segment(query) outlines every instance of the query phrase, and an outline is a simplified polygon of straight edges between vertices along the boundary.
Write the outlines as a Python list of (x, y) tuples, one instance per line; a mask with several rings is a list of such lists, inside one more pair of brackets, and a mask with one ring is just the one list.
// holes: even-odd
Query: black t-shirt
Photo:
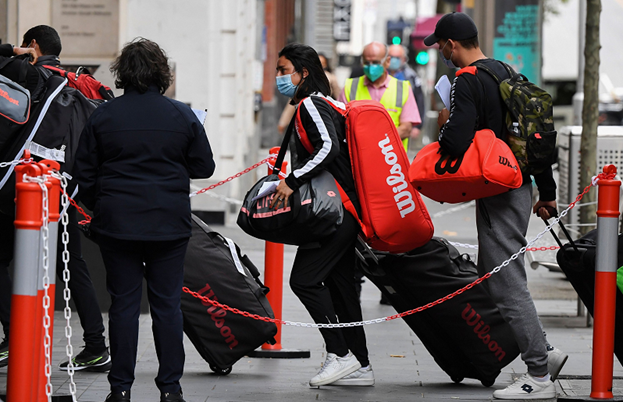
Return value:
[[(488, 128), (495, 132), (497, 137), (505, 141), (507, 133), (505, 121), (506, 110), (499, 91), (499, 87), (494, 78), (482, 70), (473, 70), (474, 62), (472, 65), (458, 71), (453, 83), (451, 91), (451, 99), (450, 116), (448, 120), (442, 127), (439, 134), (439, 142), (442, 149), (453, 157), (457, 157), (465, 153), (471, 144), (477, 130)], [(534, 176), (539, 192), (541, 201), (551, 201), (556, 199), (556, 186), (551, 167), (543, 172)], [(478, 61), (492, 70), (502, 79), (508, 78), (509, 74), (502, 63), (493, 59), (483, 59)], [(524, 174), (524, 184), (531, 181), (530, 175)]]

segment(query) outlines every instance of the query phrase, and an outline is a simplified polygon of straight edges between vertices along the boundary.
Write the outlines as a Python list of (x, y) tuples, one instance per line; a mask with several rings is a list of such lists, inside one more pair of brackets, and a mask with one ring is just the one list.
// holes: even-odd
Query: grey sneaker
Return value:
[(349, 386), (373, 386), (375, 383), (374, 373), (370, 365), (366, 368), (361, 368), (354, 372), (328, 385)]
[(325, 361), (322, 367), (316, 376), (315, 376), (310, 380), (309, 385), (313, 387), (330, 384), (358, 370), (362, 366), (353, 354), (350, 352), (346, 356), (341, 358), (332, 353), (328, 353)]
[(554, 383), (550, 381), (537, 381), (530, 374), (526, 373), (515, 381), (515, 382), (504, 389), (494, 391), (493, 397), (497, 399), (525, 400), (532, 399), (550, 399), (556, 397), (556, 389)]
[(550, 350), (548, 350), (548, 365), (547, 363), (549, 373), (553, 382), (556, 380), (562, 368), (568, 359), (568, 355), (557, 348), (553, 348)]

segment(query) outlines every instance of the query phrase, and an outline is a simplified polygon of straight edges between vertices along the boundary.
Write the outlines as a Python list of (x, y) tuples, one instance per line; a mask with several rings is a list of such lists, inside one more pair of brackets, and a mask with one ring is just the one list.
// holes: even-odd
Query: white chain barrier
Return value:
[[(308, 323), (289, 321), (284, 320), (282, 323), (284, 325), (309, 328), (327, 329), (332, 328), (347, 328), (375, 324), (385, 322), (391, 320), (393, 316), (369, 320), (365, 320), (356, 322), (330, 324), (318, 323)], [(557, 216), (551, 224), (550, 224), (534, 238), (528, 242), (528, 243), (506, 260), (491, 270), (489, 274), (493, 275), (499, 272), (503, 268), (509, 265), (513, 261), (523, 254), (548, 232), (554, 225), (558, 224), (563, 217), (567, 215), (572, 206), (569, 206)]]
[[(45, 369), (44, 370), (46, 378), (45, 392), (47, 397), (48, 402), (51, 402), (52, 389), (51, 380), (51, 341), (50, 332), (51, 322), (49, 310), (50, 308), (50, 297), (48, 292), (50, 284), (49, 269), (49, 196), (45, 176), (37, 177), (31, 177), (24, 175), (24, 182), (33, 182), (38, 183), (42, 191), (42, 200), (43, 208), (41, 234), (42, 241), (43, 259), (43, 277), (42, 279), (44, 292), (43, 301), (44, 314), (43, 318), (44, 340)], [(34, 345), (35, 349), (39, 345)]]
[(68, 249), (69, 239), (69, 234), (67, 229), (69, 224), (69, 217), (67, 211), (69, 204), (69, 199), (67, 193), (67, 180), (65, 176), (55, 174), (53, 175), (61, 181), (62, 192), (61, 197), (61, 204), (63, 211), (61, 219), (63, 230), (61, 240), (63, 244), (62, 260), (64, 265), (63, 274), (64, 285), (63, 296), (65, 302), (64, 313), (64, 317), (66, 321), (65, 332), (65, 336), (67, 340), (67, 344), (65, 350), (68, 361), (67, 371), (69, 378), (69, 389), (73, 402), (77, 402), (76, 393), (76, 386), (74, 378), (73, 347), (71, 341), (72, 335), (70, 299), (71, 301), (71, 292), (69, 288), (70, 272), (68, 265), (70, 260), (70, 254)]
[(20, 164), (23, 163), (27, 164), (33, 162), (33, 159), (31, 158), (27, 158), (29, 159), (21, 159), (8, 162), (0, 162), (0, 168), (2, 168), (10, 166), (15, 166)]

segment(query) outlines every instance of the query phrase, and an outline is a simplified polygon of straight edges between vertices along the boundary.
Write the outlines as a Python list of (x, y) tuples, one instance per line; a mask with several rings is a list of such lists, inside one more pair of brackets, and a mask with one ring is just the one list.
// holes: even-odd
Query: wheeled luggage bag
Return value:
[[(223, 304), (264, 317), (274, 318), (273, 311), (265, 296), (268, 290), (259, 279), (259, 272), (246, 255), (242, 255), (237, 245), (231, 240), (214, 231), (197, 216), (192, 215), (192, 236), (189, 242), (184, 265), (184, 286), (197, 293)], [(202, 357), (207, 361), (213, 371), (219, 374), (229, 374), (234, 363), (247, 354), (266, 342), (273, 344), (277, 329), (274, 323), (260, 321), (230, 312), (183, 292), (181, 304), (184, 321), (184, 331)]]
[[(491, 386), (503, 368), (519, 356), (519, 350), (509, 325), (504, 321), (486, 288), (486, 281), (432, 308), (403, 317), (404, 321), (409, 325), (441, 368), (457, 383), (466, 378), (479, 379), (484, 386)], [(462, 255), (444, 239), (435, 237), (425, 245), (403, 254), (393, 254), (360, 249), (361, 254), (366, 260), (360, 264), (365, 274), (384, 294), (399, 313), (411, 310), (437, 300), (475, 281), (478, 277), (476, 266), (467, 255)]]
[[(595, 286), (595, 270), (597, 235), (597, 230), (593, 230), (577, 240), (570, 240), (569, 243), (562, 245), (556, 256), (557, 261), (559, 266), (570, 282), (591, 315), (593, 315), (594, 308)], [(615, 339), (614, 352), (618, 360), (623, 364), (623, 294), (617, 290), (616, 299)], [(623, 266), (623, 235), (619, 234), (618, 239), (618, 250), (617, 267)]]

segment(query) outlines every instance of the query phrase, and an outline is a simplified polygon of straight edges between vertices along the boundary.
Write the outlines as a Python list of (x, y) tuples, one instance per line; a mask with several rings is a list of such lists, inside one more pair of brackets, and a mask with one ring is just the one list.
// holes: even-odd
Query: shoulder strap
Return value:
[(346, 100), (349, 101), (349, 102), (356, 99), (356, 95), (359, 83), (359, 80), (363, 78), (361, 77), (357, 77), (355, 78), (351, 78), (351, 85), (349, 94), (349, 98)]
[(293, 116), (286, 131), (283, 138), (277, 158), (273, 170), (273, 174), (278, 174), (281, 172), (281, 168), (283, 163), (288, 146), (289, 141), (291, 137), (293, 130), (296, 116)]

